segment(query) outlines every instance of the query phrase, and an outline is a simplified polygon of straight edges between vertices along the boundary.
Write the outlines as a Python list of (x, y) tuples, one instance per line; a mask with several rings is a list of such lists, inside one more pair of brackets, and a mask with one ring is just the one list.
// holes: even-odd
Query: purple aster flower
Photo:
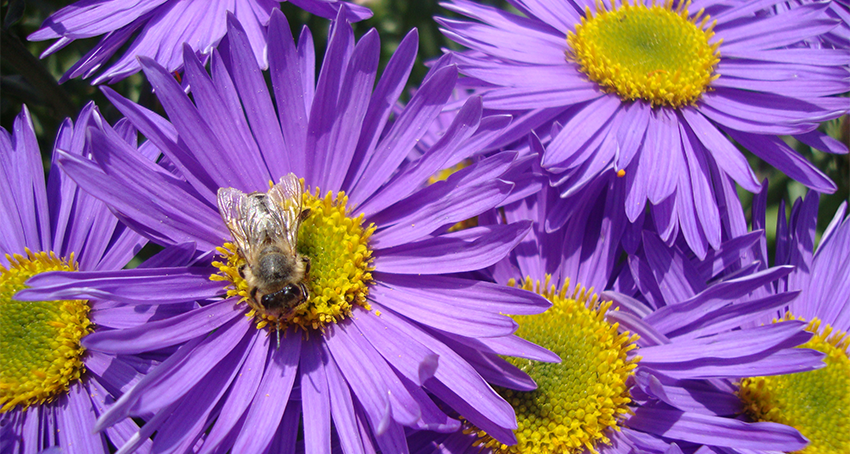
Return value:
[(461, 71), (483, 90), (486, 109), (525, 111), (515, 124), (550, 131), (552, 123), (558, 125), (541, 161), (563, 197), (580, 196), (581, 189), (611, 167), (620, 174), (626, 188), (625, 211), (631, 223), (637, 221), (649, 201), (656, 228), (669, 244), (682, 229), (691, 249), (700, 256), (721, 244), (721, 220), (715, 194), (728, 177), (750, 192), (757, 192), (760, 185), (749, 165), (729, 137), (792, 178), (820, 192), (833, 192), (836, 185), (777, 136), (793, 135), (806, 144), (828, 153), (846, 153), (848, 148), (816, 130), (820, 122), (840, 116), (848, 110), (849, 98), (833, 96), (850, 90), (847, 72), (850, 55), (846, 49), (813, 49), (798, 46), (837, 27), (825, 4), (805, 5), (774, 13), (749, 2), (610, 2), (576, 1), (552, 3), (535, 0), (509, 0), (524, 16), (461, 0), (443, 4), (447, 8), (477, 21), (439, 19), (447, 36), (471, 50), (452, 53)]
[[(128, 263), (145, 242), (140, 236), (123, 226), (103, 203), (85, 193), (56, 167), (57, 149), (69, 156), (83, 156), (86, 129), (97, 122), (97, 113), (91, 103), (83, 109), (75, 125), (68, 119), (61, 125), (56, 140), (49, 179), (45, 185), (43, 165), (29, 112), (25, 107), (15, 121), (12, 135), (0, 128), (0, 176), (4, 190), (0, 198), (0, 339), (0, 453), (34, 453), (56, 445), (68, 453), (109, 453), (109, 442), (120, 446), (139, 428), (131, 420), (122, 421), (100, 435), (92, 433), (96, 420), (120, 393), (138, 381), (152, 361), (132, 356), (123, 357), (80, 346), (85, 336), (109, 330), (121, 309), (111, 302), (97, 299), (73, 299), (22, 301), (13, 297), (30, 277), (54, 270), (70, 270), (71, 274), (120, 269)], [(135, 135), (125, 121), (117, 126), (123, 140), (129, 140)], [(150, 319), (154, 314), (147, 312), (137, 317)]]
[[(517, 334), (562, 356), (560, 365), (518, 359), (508, 360), (537, 382), (534, 391), (497, 389), (518, 410), (517, 446), (506, 446), (472, 425), (452, 434), (416, 433), (410, 436), (413, 452), (484, 453), (558, 452), (567, 453), (639, 453), (695, 452), (701, 445), (721, 449), (740, 449), (752, 452), (801, 449), (807, 441), (794, 429), (777, 423), (748, 423), (738, 419), (742, 409), (730, 381), (758, 369), (765, 375), (818, 368), (823, 355), (812, 350), (791, 348), (811, 338), (801, 323), (737, 329), (742, 319), (758, 317), (787, 302), (797, 293), (781, 293), (754, 300), (749, 293), (790, 273), (790, 267), (742, 271), (736, 276), (711, 282), (712, 270), (756, 241), (757, 235), (722, 244), (706, 263), (696, 260), (681, 247), (667, 248), (654, 232), (646, 231), (644, 247), (623, 263), (621, 241), (630, 228), (621, 207), (626, 193), (611, 170), (592, 184), (592, 197), (583, 199), (563, 228), (549, 233), (543, 226), (549, 212), (567, 203), (552, 189), (505, 207), (505, 220), (532, 219), (535, 226), (506, 259), (494, 265), (495, 281), (525, 280), (524, 288), (536, 290), (554, 303), (545, 314), (514, 317), (520, 325)], [(615, 289), (597, 298), (593, 289)], [(648, 293), (649, 299), (635, 292), (636, 287)], [(542, 145), (532, 137), (533, 149)]]
[[(61, 9), (46, 19), (41, 28), (28, 37), (29, 41), (58, 40), (40, 55), (43, 58), (61, 49), (75, 40), (103, 36), (99, 43), (68, 70), (60, 79), (60, 83), (76, 77), (88, 78), (101, 71), (92, 84), (117, 82), (141, 70), (138, 57), (150, 57), (171, 72), (183, 68), (183, 44), (187, 43), (195, 53), (206, 58), (226, 35), (226, 15), (233, 13), (243, 25), (251, 45), (252, 54), (263, 69), (268, 68), (267, 55), (266, 29), (271, 13), (285, 0), (227, 0), (221, 1), (195, 0), (81, 0)], [(346, 8), (346, 18), (353, 22), (371, 17), (372, 13), (368, 8), (338, 0), (289, 0), (295, 5), (313, 14), (328, 18), (334, 18), (344, 3)], [(127, 49), (109, 68), (102, 67), (129, 42)]]
[[(846, 216), (846, 202), (840, 206), (815, 249), (815, 238), (819, 195), (811, 191), (805, 198), (797, 200), (791, 211), (790, 219), (786, 220), (784, 206), (780, 204), (776, 240), (775, 263), (795, 266), (794, 272), (773, 285), (759, 290), (761, 296), (787, 291), (799, 291), (799, 296), (786, 305), (758, 320), (752, 324), (783, 324), (790, 320), (807, 323), (806, 329), (814, 335), (805, 346), (826, 353), (826, 367), (817, 371), (770, 377), (753, 376), (741, 381), (739, 394), (748, 415), (755, 420), (780, 422), (795, 427), (812, 442), (804, 453), (840, 453), (850, 451), (850, 417), (845, 410), (850, 403), (850, 360), (847, 352), (848, 344), (847, 333), (850, 327), (850, 224)], [(764, 229), (767, 186), (756, 198), (753, 207), (753, 229)], [(762, 235), (747, 257), (756, 259), (762, 268), (767, 266), (767, 241)]]
[[(374, 29), (355, 43), (352, 29), (341, 14), (334, 23), (318, 82), (314, 84), (312, 35), (305, 28), (296, 46), (284, 15), (274, 10), (268, 30), (270, 74), (274, 103), (252, 53), (247, 33), (233, 16), (228, 19), (229, 47), (212, 53), (210, 75), (189, 46), (184, 47), (186, 77), (194, 103), (166, 69), (147, 57), (139, 60), (171, 122), (103, 88), (105, 94), (164, 156), (156, 165), (142, 158), (108, 128), (90, 130), (93, 160), (63, 154), (60, 163), (68, 175), (119, 213), (136, 231), (163, 245), (193, 242), (205, 256), (198, 266), (122, 271), (78, 278), (69, 273), (55, 273), (34, 279), (23, 298), (98, 292), (129, 305), (157, 305), (164, 301), (198, 301), (198, 307), (147, 325), (88, 337), (87, 344), (122, 354), (176, 346), (176, 352), (119, 399), (98, 421), (99, 430), (132, 415), (154, 415), (119, 452), (129, 452), (156, 430), (153, 451), (277, 452), (295, 445), (300, 422), (307, 450), (328, 451), (333, 435), (345, 452), (407, 452), (404, 428), (453, 432), (461, 425), (433, 402), (431, 395), (504, 443), (514, 443), (514, 410), (486, 383), (513, 370), (498, 355), (552, 356), (513, 335), (517, 324), (506, 314), (538, 314), (551, 305), (543, 297), (518, 289), (473, 279), (468, 276), (504, 258), (530, 229), (529, 221), (446, 232), (450, 226), (510, 201), (513, 189), (523, 189), (509, 179), (518, 153), (505, 152), (478, 161), (429, 186), (428, 177), (469, 157), (464, 143), (484, 124), (480, 98), (469, 98), (441, 139), (418, 158), (403, 164), (451, 94), (458, 71), (444, 59), (434, 65), (417, 92), (399, 113), (394, 109), (416, 56), (417, 34), (412, 31), (401, 43), (375, 86), (380, 42)], [(252, 252), (239, 247), (241, 231), (223, 222), (216, 196), (226, 219), (234, 218), (219, 200), (235, 191), (260, 191), (239, 200), (254, 213), (294, 210), (288, 221), (249, 228), (268, 236), (274, 227), (300, 222), (294, 244), (305, 277), (278, 291), (267, 291), (250, 282), (265, 268), (247, 260)], [(518, 386), (528, 387), (527, 376), (513, 374)], [(281, 181), (284, 186), (269, 189), (269, 181)], [(274, 199), (282, 187), (288, 195)]]

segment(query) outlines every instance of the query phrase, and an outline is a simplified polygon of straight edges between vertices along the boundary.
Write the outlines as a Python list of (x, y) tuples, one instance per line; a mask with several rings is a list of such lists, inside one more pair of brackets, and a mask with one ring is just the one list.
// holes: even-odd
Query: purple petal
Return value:
[(222, 444), (226, 437), (236, 435), (232, 430), (243, 416), (246, 410), (251, 403), (259, 386), (264, 370), (265, 364), (269, 349), (270, 336), (253, 336), (247, 353), (244, 357), (240, 372), (235, 379), (225, 402), (216, 421), (205, 438), (199, 454), (207, 454), (213, 451)]
[(253, 429), (249, 431), (241, 431), (232, 448), (232, 452), (260, 452), (269, 445), (281, 422), (297, 373), (297, 369), (301, 351), (301, 335), (293, 330), (289, 330), (281, 348), (272, 350), (268, 360), (264, 375), (246, 415), (245, 426)]
[(59, 445), (67, 449), (73, 449), (77, 452), (84, 453), (108, 453), (109, 450), (102, 435), (91, 431), (96, 419), (96, 415), (87, 388), (80, 383), (76, 383), (69, 388), (66, 396), (65, 407), (57, 412), (57, 429)]
[(26, 301), (36, 301), (83, 298), (115, 300), (128, 304), (164, 304), (200, 300), (222, 295), (225, 285), (220, 281), (211, 281), (209, 278), (213, 269), (205, 267), (181, 267), (177, 268), (139, 268), (130, 270), (78, 272), (50, 272), (37, 274), (27, 282), (28, 288), (19, 293), (16, 298)]
[(352, 195), (351, 203), (356, 206), (374, 193), (388, 179), (414, 146), (416, 142), (427, 130), (420, 125), (429, 125), (439, 114), (444, 104), (450, 95), (457, 77), (457, 67), (450, 66), (439, 70), (427, 79), (408, 103), (393, 125), (376, 147), (369, 159), (359, 181), (354, 183), (350, 191)]
[(302, 408), (303, 412), (304, 442), (309, 452), (320, 454), (331, 454), (331, 416), (329, 392), (329, 385), (326, 376), (324, 364), (329, 359), (323, 357), (323, 353), (321, 348), (322, 336), (315, 336), (303, 343), (300, 361), (300, 380)]
[(227, 299), (168, 319), (146, 323), (134, 328), (96, 332), (84, 337), (83, 344), (86, 348), (114, 354), (137, 354), (186, 342), (196, 337), (202, 337), (207, 333), (212, 332), (231, 320), (245, 313), (245, 307), (235, 304), (233, 299)]
[(416, 242), (376, 251), (375, 269), (382, 272), (401, 274), (443, 274), (477, 270), (488, 267), (505, 257), (531, 228), (531, 220), (502, 226), (495, 225), (476, 227)]
[(631, 428), (671, 438), (702, 444), (731, 447), (738, 449), (793, 451), (805, 448), (807, 441), (796, 429), (781, 424), (765, 422), (757, 423), (748, 423), (734, 419), (671, 410), (639, 407), (628, 423)]
[(351, 161), (350, 170), (343, 185), (342, 189), (349, 193), (352, 186), (362, 175), (376, 144), (383, 132), (387, 121), (395, 106), (404, 87), (413, 65), (418, 45), (418, 31), (414, 28), (403, 39), (389, 61), (379, 81), (372, 94), (361, 129), (359, 140)]

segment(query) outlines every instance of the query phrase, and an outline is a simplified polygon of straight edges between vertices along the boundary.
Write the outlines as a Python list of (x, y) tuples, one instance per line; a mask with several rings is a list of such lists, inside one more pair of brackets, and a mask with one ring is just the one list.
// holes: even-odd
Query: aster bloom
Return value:
[[(534, 229), (507, 257), (492, 268), (495, 281), (513, 280), (551, 300), (554, 306), (543, 314), (514, 317), (520, 325), (517, 334), (560, 355), (563, 362), (554, 364), (508, 359), (538, 383), (535, 391), (498, 389), (518, 412), (517, 446), (497, 442), (472, 423), (452, 434), (416, 433), (409, 437), (416, 453), (626, 453), (630, 452), (653, 453), (693, 452), (700, 447), (753, 450), (795, 450), (805, 446), (806, 439), (790, 427), (773, 423), (745, 423), (735, 418), (743, 411), (729, 379), (746, 375), (756, 368), (766, 374), (817, 368), (823, 355), (811, 350), (791, 349), (812, 337), (799, 322), (780, 329), (760, 326), (736, 331), (738, 319), (758, 317), (789, 301), (796, 293), (779, 293), (760, 299), (749, 299), (749, 292), (790, 273), (790, 267), (769, 269), (755, 274), (751, 268), (734, 277), (709, 284), (712, 268), (740, 254), (756, 241), (757, 234), (721, 246), (708, 262), (687, 263), (682, 248), (670, 249), (648, 231), (653, 268), (647, 269), (643, 249), (621, 264), (622, 244), (632, 229), (620, 208), (626, 193), (611, 170), (591, 185), (590, 197), (582, 199), (562, 229), (548, 233), (543, 225), (549, 211), (566, 209), (554, 188), (505, 207), (505, 219), (535, 219)], [(705, 275), (689, 275), (694, 285), (685, 291), (673, 276), (680, 267), (699, 264)], [(532, 149), (542, 150), (542, 144), (532, 136)], [(598, 298), (593, 289), (613, 289)], [(636, 287), (649, 293), (648, 299), (636, 292)], [(632, 275), (640, 268), (639, 283)], [(742, 338), (751, 342), (741, 347)]]
[[(201, 452), (277, 452), (295, 445), (300, 420), (307, 450), (327, 451), (334, 431), (344, 452), (407, 452), (404, 427), (454, 432), (460, 424), (435, 405), (429, 393), (504, 443), (513, 443), (514, 410), (484, 380), (529, 387), (525, 374), (505, 374), (513, 370), (498, 354), (551, 358), (551, 354), (512, 335), (517, 324), (507, 314), (538, 314), (551, 305), (543, 298), (523, 290), (464, 277), (503, 258), (531, 227), (528, 221), (446, 233), (449, 226), (510, 201), (516, 185), (508, 178), (517, 153), (501, 153), (473, 163), (440, 182), (428, 185), (428, 177), (467, 158), (463, 145), (483, 123), (480, 97), (468, 100), (442, 138), (419, 158), (399, 167), (449, 99), (457, 73), (455, 67), (438, 61), (407, 105), (389, 122), (416, 55), (417, 35), (413, 31), (402, 41), (374, 88), (380, 44), (374, 29), (356, 42), (342, 12), (334, 23), (318, 82), (314, 86), (312, 37), (305, 28), (296, 47), (283, 14), (274, 11), (269, 26), (269, 61), (276, 108), (251, 52), (247, 33), (233, 16), (228, 21), (229, 48), (212, 54), (210, 75), (190, 48), (184, 48), (187, 79), (195, 104), (164, 67), (147, 58), (139, 60), (171, 122), (103, 88), (106, 95), (165, 156), (157, 165), (143, 160), (109, 129), (90, 130), (93, 161), (64, 154), (60, 162), (68, 175), (118, 212), (132, 228), (162, 245), (194, 242), (206, 262), (195, 266), (109, 273), (79, 279), (68, 272), (34, 278), (21, 298), (99, 292), (128, 304), (156, 305), (163, 300), (199, 301), (196, 308), (145, 326), (90, 336), (86, 343), (118, 354), (175, 346), (177, 351), (124, 395), (97, 422), (104, 429), (130, 415), (153, 415), (120, 453), (129, 452), (156, 430), (153, 452), (194, 448)], [(246, 264), (215, 204), (220, 189), (269, 192), (269, 181), (293, 182), (292, 172), (303, 186), (302, 207), (309, 212), (298, 229), (297, 252), (311, 260), (305, 283), (310, 297), (288, 314), (273, 314), (261, 307), (243, 276)]]
[[(263, 69), (268, 68), (266, 32), (272, 10), (277, 9), (284, 0), (229, 0), (221, 1), (195, 0), (145, 0), (141, 1), (111, 0), (82, 0), (61, 9), (46, 19), (41, 28), (28, 37), (29, 41), (58, 40), (40, 55), (43, 58), (56, 52), (75, 40), (103, 36), (99, 43), (68, 70), (60, 79), (60, 83), (76, 77), (90, 78), (99, 72), (92, 84), (113, 83), (139, 71), (141, 67), (137, 58), (142, 56), (152, 58), (171, 72), (183, 68), (183, 46), (185, 42), (199, 55), (208, 56), (226, 35), (226, 17), (230, 12), (239, 19), (246, 31), (255, 58)], [(290, 0), (293, 4), (313, 14), (328, 18), (335, 18), (342, 4), (346, 4), (347, 18), (353, 22), (371, 17), (372, 13), (368, 8), (337, 0)], [(129, 42), (128, 50), (104, 70), (103, 66)]]
[[(146, 241), (122, 225), (103, 203), (81, 191), (75, 183), (58, 171), (55, 152), (47, 185), (30, 114), (25, 107), (15, 121), (12, 135), (0, 128), (0, 176), (4, 190), (0, 196), (0, 291), (0, 423), (0, 451), (7, 453), (30, 453), (58, 445), (66, 453), (109, 453), (108, 443), (122, 445), (138, 427), (131, 421), (123, 421), (101, 434), (93, 434), (94, 421), (121, 390), (136, 382), (150, 362), (134, 357), (119, 358), (114, 355), (82, 347), (81, 340), (92, 333), (102, 332), (120, 318), (113, 304), (106, 301), (79, 299), (20, 301), (13, 297), (30, 277), (58, 269), (82, 275), (87, 271), (121, 269)], [(84, 148), (85, 131), (96, 115), (91, 104), (84, 108), (75, 125), (68, 119), (60, 127), (54, 147), (74, 156), (82, 156)], [(126, 138), (133, 136), (130, 129), (120, 127)]]
[(847, 49), (813, 49), (798, 46), (833, 29), (839, 22), (829, 16), (826, 4), (804, 5), (781, 11), (762, 11), (751, 2), (602, 2), (578, 1), (551, 3), (534, 0), (510, 0), (525, 17), (462, 0), (456, 0), (443, 6), (479, 22), (438, 18), (447, 36), (471, 50), (452, 53), (461, 71), (483, 90), (485, 109), (526, 111), (518, 123), (524, 127), (548, 129), (553, 122), (562, 125), (548, 144), (542, 161), (563, 197), (580, 196), (581, 189), (608, 168), (618, 172), (626, 188), (625, 211), (630, 221), (636, 223), (649, 201), (656, 229), (669, 244), (682, 230), (691, 249), (701, 257), (721, 244), (721, 222), (715, 192), (730, 178), (749, 192), (758, 192), (759, 183), (744, 157), (726, 135), (794, 179), (819, 192), (832, 192), (837, 187), (822, 173), (776, 136), (793, 135), (815, 148), (830, 153), (847, 153), (847, 148), (816, 130), (820, 122), (843, 115), (850, 105), (847, 98), (832, 96), (849, 91), (846, 67), (850, 60)]
[[(749, 377), (741, 381), (739, 395), (747, 413), (753, 420), (781, 422), (796, 428), (812, 442), (802, 453), (844, 453), (850, 451), (850, 416), (846, 411), (850, 402), (850, 360), (847, 353), (848, 343), (847, 332), (850, 327), (850, 225), (846, 216), (846, 202), (838, 209), (815, 251), (815, 237), (818, 208), (818, 193), (810, 192), (805, 199), (798, 199), (791, 211), (790, 220), (786, 220), (784, 206), (780, 205), (777, 229), (775, 263), (794, 265), (796, 270), (786, 278), (759, 292), (766, 294), (795, 290), (800, 292), (799, 296), (778, 311), (756, 322), (760, 324), (781, 323), (790, 320), (806, 322), (806, 329), (814, 335), (804, 346), (824, 352), (826, 367), (817, 371), (768, 377)], [(753, 229), (763, 228), (765, 224), (766, 187), (754, 202)], [(767, 266), (766, 239), (762, 236), (751, 252), (763, 266)]]

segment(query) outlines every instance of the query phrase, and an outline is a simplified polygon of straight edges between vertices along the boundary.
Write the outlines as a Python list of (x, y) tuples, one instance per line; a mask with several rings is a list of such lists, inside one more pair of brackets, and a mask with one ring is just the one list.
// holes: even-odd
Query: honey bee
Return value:
[(303, 190), (300, 180), (291, 173), (285, 176), (266, 193), (254, 192), (247, 194), (235, 188), (220, 188), (216, 197), (221, 215), (232, 236), (244, 263), (239, 269), (240, 276), (247, 282), (254, 309), (281, 319), (289, 318), (297, 307), (308, 300), (309, 292), (305, 284), (310, 268), (310, 258), (297, 252), (298, 233), (301, 223), (309, 217), (310, 210), (302, 208), (302, 196)]

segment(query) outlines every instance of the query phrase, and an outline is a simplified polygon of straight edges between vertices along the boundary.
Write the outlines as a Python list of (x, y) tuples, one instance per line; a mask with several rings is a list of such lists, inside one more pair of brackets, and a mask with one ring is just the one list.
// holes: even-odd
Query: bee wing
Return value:
[(301, 215), (303, 210), (302, 201), (303, 187), (300, 181), (292, 172), (280, 178), (279, 184), (275, 184), (268, 192), (269, 204), (275, 213), (279, 218), (284, 229), (283, 236), (294, 249), (297, 242), (298, 231), (300, 227), (301, 219)]
[(247, 200), (248, 196), (243, 192), (234, 188), (219, 188), (217, 195), (217, 201), (220, 213), (225, 224), (228, 228), (237, 246), (243, 251), (250, 251), (250, 245), (256, 243), (256, 234), (251, 224)]

